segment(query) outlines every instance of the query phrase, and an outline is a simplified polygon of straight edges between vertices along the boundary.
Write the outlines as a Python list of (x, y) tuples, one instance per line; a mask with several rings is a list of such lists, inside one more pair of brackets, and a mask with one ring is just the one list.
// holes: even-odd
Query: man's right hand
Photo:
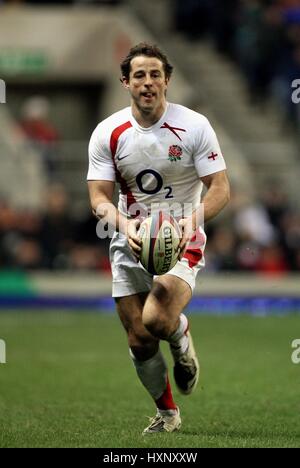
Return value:
[(137, 261), (139, 261), (141, 252), (142, 244), (142, 242), (140, 238), (137, 234), (137, 232), (139, 228), (141, 223), (138, 219), (133, 219), (135, 220), (129, 220), (127, 223), (127, 228), (126, 232), (128, 243)]

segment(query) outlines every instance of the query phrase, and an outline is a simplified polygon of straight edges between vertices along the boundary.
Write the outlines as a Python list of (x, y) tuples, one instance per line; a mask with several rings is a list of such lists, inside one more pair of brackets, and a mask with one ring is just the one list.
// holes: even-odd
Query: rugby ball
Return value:
[(178, 248), (181, 236), (181, 231), (177, 222), (170, 214), (161, 211), (145, 219), (141, 224), (138, 234), (142, 241), (142, 249), (140, 257), (140, 261), (144, 268), (150, 273), (154, 275), (163, 275), (172, 269), (178, 261)]

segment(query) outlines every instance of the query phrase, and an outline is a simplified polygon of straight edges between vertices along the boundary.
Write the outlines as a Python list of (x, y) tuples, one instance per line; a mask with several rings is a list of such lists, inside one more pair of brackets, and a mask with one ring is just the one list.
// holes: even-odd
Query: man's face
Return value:
[(136, 106), (140, 111), (152, 113), (159, 109), (164, 105), (166, 92), (168, 84), (168, 80), (165, 75), (163, 64), (160, 60), (154, 57), (138, 56), (131, 59), (131, 69), (129, 77), (129, 81), (125, 79), (123, 81), (124, 86), (128, 89)]

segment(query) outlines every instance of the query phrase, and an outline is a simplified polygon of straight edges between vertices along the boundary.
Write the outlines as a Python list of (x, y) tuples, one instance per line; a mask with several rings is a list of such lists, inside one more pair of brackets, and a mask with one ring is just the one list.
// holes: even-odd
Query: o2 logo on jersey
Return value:
[[(136, 177), (136, 183), (138, 187), (141, 192), (147, 194), (152, 195), (156, 194), (162, 190), (162, 189), (166, 191), (165, 196), (166, 200), (174, 197), (172, 194), (172, 187), (168, 186), (162, 186), (164, 185), (162, 176), (154, 170), (150, 169), (147, 169), (140, 172)], [(151, 188), (148, 186), (151, 185)], [(149, 183), (150, 180), (150, 185)]]
[(292, 96), (292, 102), (295, 104), (299, 104), (300, 102), (300, 79), (295, 79), (292, 83), (292, 88), (297, 88), (293, 91)]

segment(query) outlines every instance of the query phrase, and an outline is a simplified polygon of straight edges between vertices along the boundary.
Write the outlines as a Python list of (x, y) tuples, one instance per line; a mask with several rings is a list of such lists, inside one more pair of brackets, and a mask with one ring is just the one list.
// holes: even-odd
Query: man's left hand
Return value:
[(182, 237), (178, 248), (179, 252), (179, 254), (178, 259), (181, 260), (184, 254), (188, 244), (190, 240), (194, 235), (195, 233), (195, 229), (193, 229), (193, 221), (192, 216), (189, 217), (181, 219), (178, 223), (180, 227), (182, 233)]

